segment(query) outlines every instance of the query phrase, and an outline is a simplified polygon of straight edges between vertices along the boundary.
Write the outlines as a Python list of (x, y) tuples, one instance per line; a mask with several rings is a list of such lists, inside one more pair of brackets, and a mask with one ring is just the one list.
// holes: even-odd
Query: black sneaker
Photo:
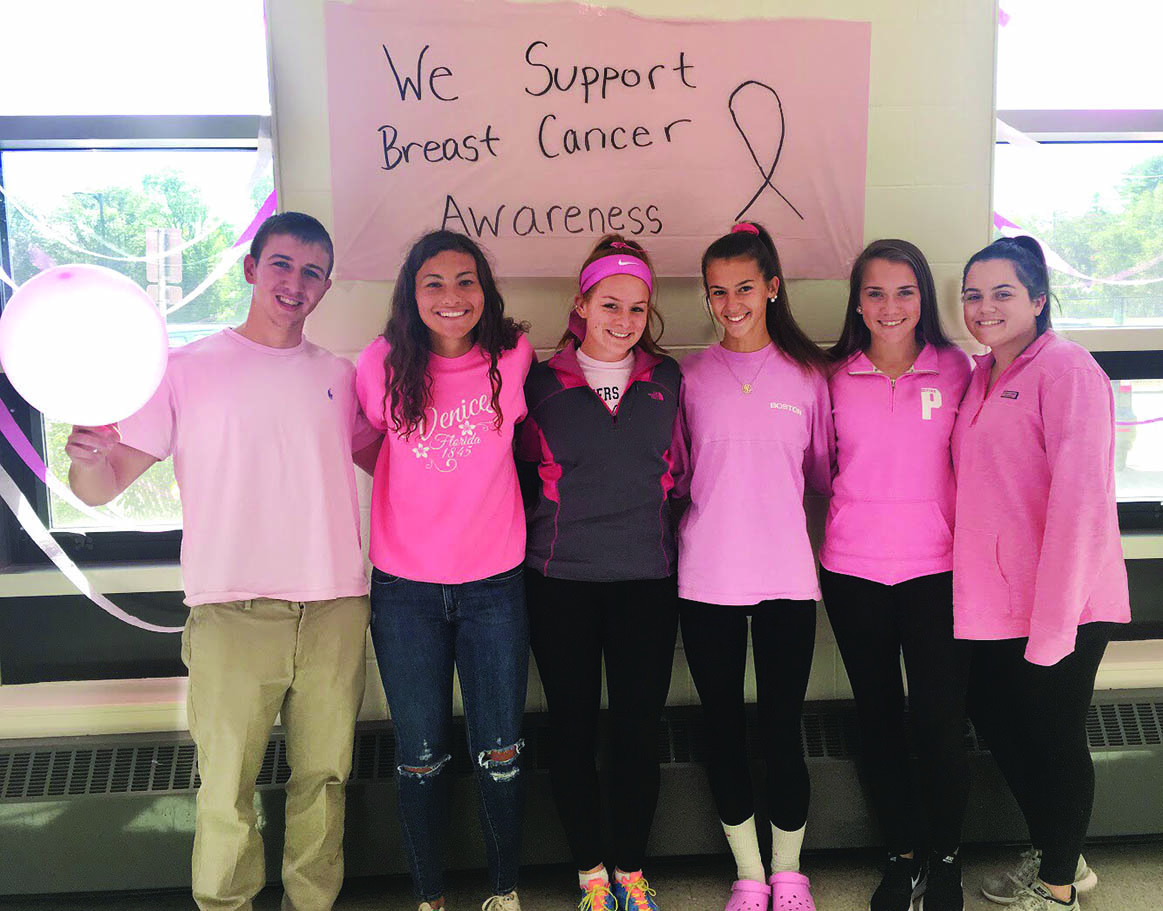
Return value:
[(950, 855), (930, 853), (927, 866), (927, 881), (924, 894), (921, 900), (919, 911), (964, 911), (961, 863), (958, 851)]
[(871, 897), (869, 911), (911, 911), (913, 899), (924, 889), (925, 874), (923, 864), (916, 858), (906, 858), (891, 853), (887, 859), (881, 882)]

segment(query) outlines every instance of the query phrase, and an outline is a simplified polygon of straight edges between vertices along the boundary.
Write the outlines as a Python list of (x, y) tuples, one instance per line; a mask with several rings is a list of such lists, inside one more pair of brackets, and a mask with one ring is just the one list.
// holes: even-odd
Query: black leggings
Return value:
[(599, 779), (595, 762), (603, 654), (605, 661), (611, 747), (611, 797), (615, 822), (611, 831), (613, 862), (626, 873), (641, 870), (659, 793), (658, 730), (669, 689), (677, 630), (677, 592), (675, 578), (614, 582), (581, 582), (549, 578), (526, 568), (531, 642), (547, 701), (552, 743), (550, 774), (555, 801), (578, 870), (591, 870), (606, 860), (602, 840)]
[(1072, 884), (1092, 810), (1094, 791), (1094, 773), (1085, 725), (1097, 671), (1115, 624), (1095, 622), (1079, 626), (1075, 650), (1052, 667), (1038, 666), (1025, 661), (1026, 638), (973, 642), (969, 695), (969, 714), (984, 736), (1026, 820), (1033, 845), (1042, 850), (1040, 877), (1051, 886)]
[(959, 846), (968, 793), (968, 770), (964, 745), (965, 703), (970, 655), (969, 643), (953, 639), (952, 574), (947, 572), (908, 580), (892, 586), (823, 569), (820, 578), (824, 601), (856, 700), (864, 765), (871, 800), (888, 851), (903, 855), (924, 844), (914, 827), (915, 814), (900, 659), (903, 652), (907, 675), (909, 716), (919, 763), (921, 794), (928, 823), (928, 846), (942, 855), (952, 854)]
[(750, 607), (714, 605), (680, 599), (680, 609), (685, 655), (702, 704), (710, 751), (708, 770), (711, 789), (721, 821), (736, 826), (754, 815), (755, 808), (746, 755), (746, 718), (744, 687), (749, 615), (755, 667), (761, 748), (766, 763), (769, 822), (786, 831), (795, 831), (806, 823), (810, 786), (801, 737), (801, 716), (812, 661), (817, 607), (814, 601), (769, 600)]

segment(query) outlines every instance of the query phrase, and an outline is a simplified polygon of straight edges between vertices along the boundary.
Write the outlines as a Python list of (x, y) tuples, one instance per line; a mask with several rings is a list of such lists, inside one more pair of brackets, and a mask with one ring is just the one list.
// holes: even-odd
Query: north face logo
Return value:
[(648, 394), (650, 398), (660, 401), (664, 401), (664, 396), (661, 392), (657, 391), (650, 391)]

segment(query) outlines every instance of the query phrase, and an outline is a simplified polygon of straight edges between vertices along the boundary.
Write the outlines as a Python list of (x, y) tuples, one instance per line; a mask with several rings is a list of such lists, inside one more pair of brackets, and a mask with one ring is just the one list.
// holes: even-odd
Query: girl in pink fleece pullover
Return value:
[(1030, 237), (998, 240), (973, 256), (965, 268), (962, 291), (965, 320), (972, 334), (992, 351), (978, 359), (953, 432), (953, 455), (958, 484), (954, 552), (954, 611), (956, 636), (974, 641), (968, 704), (1026, 818), (1041, 870), (1022, 863), (1026, 881), (1015, 886), (1013, 877), (986, 878), (985, 895), (1027, 911), (1052, 911), (1077, 907), (1076, 891), (1097, 881), (1080, 856), (1093, 800), (1094, 778), (1085, 728), (1096, 672), (1115, 625), (1130, 619), (1127, 577), (1121, 550), (1114, 487), (1113, 394), (1108, 378), (1087, 351), (1050, 331), (1048, 270), (1040, 246)]
[[(853, 264), (846, 317), (840, 340), (830, 353), (834, 366), (829, 382), (836, 435), (836, 471), (821, 558), (821, 590), (856, 701), (870, 797), (889, 853), (882, 881), (871, 897), (870, 911), (906, 911), (926, 878), (925, 911), (962, 911), (963, 900), (958, 849), (968, 793), (968, 773), (963, 742), (969, 647), (954, 639), (952, 594), (954, 479), (949, 439), (970, 372), (970, 358), (948, 340), (941, 329), (933, 277), (921, 250), (905, 240), (878, 240), (869, 245)], [(919, 852), (901, 670), (902, 653), (908, 676), (908, 707), (920, 764), (920, 792), (928, 821), (928, 858)]]
[[(680, 617), (686, 658), (703, 706), (709, 741), (715, 744), (709, 769), (711, 789), (738, 871), (726, 911), (772, 907), (778, 911), (814, 909), (807, 878), (799, 872), (799, 856), (808, 809), (809, 780), (801, 746), (800, 719), (812, 660), (818, 581), (803, 506), (805, 486), (826, 494), (830, 485), (831, 415), (823, 354), (794, 322), (776, 249), (765, 229), (745, 222), (707, 248), (701, 266), (709, 308), (724, 331), (723, 342), (687, 358), (684, 364), (676, 474), (676, 491), (690, 500), (679, 526), (679, 571)], [(749, 619), (755, 666), (762, 749), (767, 767), (767, 800), (773, 838), (773, 874), (767, 881), (759, 851), (745, 744), (744, 680)]]

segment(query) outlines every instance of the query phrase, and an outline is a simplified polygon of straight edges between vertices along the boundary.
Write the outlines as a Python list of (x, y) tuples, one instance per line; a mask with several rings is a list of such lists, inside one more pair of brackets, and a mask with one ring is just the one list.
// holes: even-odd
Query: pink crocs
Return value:
[(724, 911), (767, 911), (771, 891), (770, 887), (760, 882), (749, 880), (738, 880), (733, 883), (730, 896), (725, 907)]
[(788, 871), (773, 874), (768, 880), (772, 895), (772, 911), (817, 911), (810, 892), (809, 878), (797, 872)]

